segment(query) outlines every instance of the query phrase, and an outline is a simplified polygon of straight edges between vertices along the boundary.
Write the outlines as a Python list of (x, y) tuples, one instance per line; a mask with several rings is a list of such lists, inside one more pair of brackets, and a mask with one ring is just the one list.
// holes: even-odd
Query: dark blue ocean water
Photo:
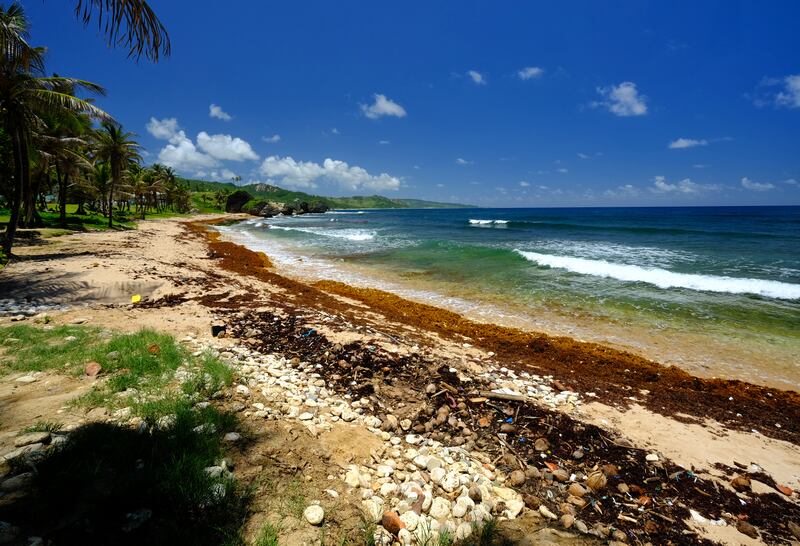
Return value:
[(772, 371), (784, 379), (800, 380), (797, 352), (800, 347), (800, 207), (690, 207), (682, 208), (469, 209), (337, 211), (320, 215), (249, 221), (227, 229), (227, 233), (284, 260), (284, 266), (302, 260), (305, 273), (355, 282), (369, 278), (372, 285), (383, 280), (389, 288), (403, 288), (474, 304), (547, 326), (560, 325), (564, 332), (592, 336), (646, 350), (653, 342), (643, 339), (643, 333), (656, 332), (659, 339), (672, 339), (688, 351), (677, 360), (692, 360), (689, 352), (705, 346), (700, 365), (710, 367), (752, 367), (755, 360), (769, 358), (776, 362)]

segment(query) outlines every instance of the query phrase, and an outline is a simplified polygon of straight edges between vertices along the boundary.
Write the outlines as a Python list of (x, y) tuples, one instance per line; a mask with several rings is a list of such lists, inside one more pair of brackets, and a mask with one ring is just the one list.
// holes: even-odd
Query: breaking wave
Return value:
[(800, 298), (800, 284), (794, 284), (768, 280), (709, 275), (678, 273), (655, 267), (643, 267), (635, 265), (620, 264), (601, 260), (552, 255), (526, 251), (514, 250), (527, 260), (549, 267), (568, 270), (575, 273), (615, 279), (628, 282), (643, 282), (662, 288), (683, 288), (700, 291), (719, 292), (737, 294), (754, 294), (771, 298), (792, 300)]

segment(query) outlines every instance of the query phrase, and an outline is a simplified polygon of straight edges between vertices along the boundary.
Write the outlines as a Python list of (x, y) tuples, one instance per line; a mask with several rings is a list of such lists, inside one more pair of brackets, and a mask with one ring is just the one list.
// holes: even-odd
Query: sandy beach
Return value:
[[(136, 230), (70, 234), (14, 250), (20, 257), (0, 272), (0, 326), (33, 322), (35, 314), (46, 312), (55, 324), (83, 324), (131, 332), (147, 327), (171, 334), (193, 348), (206, 345), (231, 355), (236, 381), (220, 403), (236, 408), (256, 438), (234, 456), (236, 477), (251, 482), (267, 467), (297, 472), (323, 498), (327, 489), (338, 491), (333, 523), (340, 529), (355, 527), (368, 499), (391, 496), (412, 480), (411, 470), (384, 472), (391, 450), (415, 451), (407, 465), (420, 467), (429, 481), (434, 473), (421, 459), (424, 442), (461, 450), (490, 472), (506, 510), (497, 510), (503, 534), (519, 543), (585, 544), (605, 541), (652, 543), (787, 544), (798, 538), (800, 519), (800, 394), (739, 381), (701, 378), (610, 347), (472, 321), (454, 313), (383, 292), (330, 281), (304, 283), (272, 265), (268, 257), (223, 239), (212, 225), (238, 218), (228, 215), (140, 222)], [(87, 381), (47, 371), (26, 384), (15, 373), (0, 379), (0, 452), (13, 450), (15, 434), (40, 416), (55, 415), (76, 426), (96, 417), (64, 405), (87, 389)], [(326, 407), (302, 405), (278, 418), (264, 418), (283, 401), (278, 394), (260, 395), (252, 365), (253, 355), (277, 355), (290, 364), (307, 363), (311, 379), (350, 402), (359, 418), (345, 422), (341, 408), (332, 426), (318, 426)], [(300, 521), (286, 527), (286, 545), (314, 541)], [(353, 465), (372, 468), (374, 480), (367, 497), (357, 476), (352, 484)], [(245, 530), (252, 535), (268, 515), (270, 508), (257, 502)], [(737, 476), (747, 476), (747, 487), (732, 487)]]

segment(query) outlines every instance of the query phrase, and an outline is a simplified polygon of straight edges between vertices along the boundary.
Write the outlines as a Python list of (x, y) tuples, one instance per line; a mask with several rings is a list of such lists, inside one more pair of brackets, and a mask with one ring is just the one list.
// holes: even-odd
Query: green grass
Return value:
[(278, 525), (267, 522), (262, 527), (252, 546), (278, 546), (279, 542), (279, 535), (280, 529)]
[[(51, 369), (66, 370), (72, 372), (82, 368), (85, 362), (92, 360), (92, 355), (103, 342), (97, 329), (77, 326), (59, 326), (49, 330), (26, 325), (14, 325), (0, 329), (0, 345), (6, 349), (4, 354), (0, 354), (0, 373), (39, 371)], [(8, 351), (12, 345), (14, 350)]]
[(285, 489), (282, 493), (284, 501), (283, 505), (284, 511), (297, 519), (302, 519), (303, 513), (307, 506), (307, 502), (304, 489), (302, 483), (298, 478), (293, 478), (287, 485)]
[(62, 430), (63, 424), (54, 422), (44, 421), (38, 421), (33, 425), (29, 426), (23, 429), (20, 433), (21, 434), (31, 433), (36, 432), (45, 432), (56, 433)]
[(83, 367), (87, 362), (94, 361), (100, 364), (104, 373), (112, 376), (107, 384), (113, 392), (119, 392), (136, 385), (145, 378), (153, 378), (175, 370), (187, 356), (186, 352), (171, 336), (146, 329), (132, 334), (116, 334), (107, 339), (100, 329), (82, 326), (59, 326), (48, 330), (28, 325), (16, 325), (0, 328), (0, 346), (14, 345), (13, 354), (4, 354), (0, 360), (0, 373), (14, 371), (40, 371), (54, 369), (76, 373), (83, 373)]
[[(96, 328), (84, 326), (60, 326), (49, 329), (25, 324), (0, 328), (0, 374), (53, 370), (78, 376), (84, 373), (85, 364), (92, 361), (99, 363), (102, 369), (99, 383), (71, 404), (80, 407), (92, 407), (105, 406), (110, 409), (130, 406), (134, 413), (144, 418), (153, 415), (160, 416), (177, 411), (179, 403), (187, 405), (201, 398), (209, 398), (218, 391), (232, 384), (233, 372), (227, 365), (209, 353), (194, 358), (169, 335), (146, 329), (127, 334), (113, 334)], [(187, 376), (179, 386), (175, 380), (175, 371), (185, 365)]]
[(200, 369), (194, 376), (183, 382), (182, 387), (185, 394), (203, 397), (210, 397), (219, 390), (232, 384), (233, 378), (233, 371), (224, 363), (210, 353), (205, 353), (200, 359)]
[[(87, 529), (91, 529), (93, 544), (208, 544), (235, 543), (246, 514), (250, 495), (229, 476), (211, 477), (204, 468), (218, 464), (223, 455), (222, 435), (236, 427), (235, 417), (211, 407), (200, 410), (182, 406), (175, 408), (174, 420), (166, 427), (150, 427), (143, 433), (131, 428), (104, 423), (88, 424), (73, 431), (64, 447), (49, 451), (47, 456), (38, 462), (33, 494), (28, 498), (6, 505), (3, 511), (28, 528), (40, 529), (45, 525), (46, 535), (57, 543), (81, 543)], [(141, 528), (125, 533), (121, 528), (125, 514), (146, 507), (153, 515)], [(48, 528), (52, 518), (46, 515), (58, 514), (61, 524)], [(197, 427), (204, 427), (204, 432), (196, 432)], [(208, 433), (210, 424), (217, 428)]]

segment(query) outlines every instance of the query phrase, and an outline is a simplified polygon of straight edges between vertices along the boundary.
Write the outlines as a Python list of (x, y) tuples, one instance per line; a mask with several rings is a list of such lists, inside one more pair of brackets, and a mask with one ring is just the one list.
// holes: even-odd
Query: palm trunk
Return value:
[(22, 140), (24, 138), (17, 129), (16, 131), (11, 132), (14, 155), (14, 180), (10, 205), (10, 218), (6, 228), (5, 238), (3, 242), (3, 250), (6, 255), (10, 256), (19, 220), (22, 196), (24, 171), (23, 166), (24, 155)]

